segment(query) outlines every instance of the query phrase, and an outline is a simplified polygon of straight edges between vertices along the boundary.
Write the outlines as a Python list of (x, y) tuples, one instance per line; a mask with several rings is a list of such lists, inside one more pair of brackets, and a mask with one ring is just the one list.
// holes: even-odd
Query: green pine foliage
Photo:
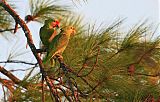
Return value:
[[(80, 100), (89, 102), (90, 100), (95, 101), (107, 101), (105, 100), (116, 102), (142, 102), (150, 95), (154, 96), (155, 100), (159, 98), (160, 93), (159, 88), (159, 83), (153, 83), (149, 78), (157, 78), (154, 76), (145, 76), (148, 75), (155, 75), (159, 73), (159, 50), (158, 45), (159, 47), (159, 42), (158, 38), (155, 40), (143, 41), (144, 36), (140, 36), (145, 33), (149, 32), (146, 28), (141, 25), (134, 29), (125, 36), (117, 42), (116, 34), (124, 34), (118, 31), (119, 27), (119, 22), (117, 22), (117, 26), (114, 26), (111, 30), (110, 27), (114, 25), (112, 25), (103, 30), (95, 29), (93, 25), (92, 27), (88, 26), (89, 30), (77, 35), (71, 38), (68, 46), (63, 55), (66, 65), (67, 63), (70, 67), (77, 75), (70, 72), (68, 76), (73, 78), (75, 83), (76, 83), (78, 88), (85, 96), (80, 97)], [(41, 100), (41, 96), (39, 90), (31, 89), (23, 93), (24, 96), (20, 98), (19, 102), (23, 100), (37, 101), (37, 102)], [(59, 67), (58, 61), (55, 67), (51, 74), (53, 78), (58, 78), (63, 72)], [(135, 64), (135, 74), (131, 76), (128, 70), (130, 64)], [(67, 76), (63, 76), (64, 84), (67, 84)], [(49, 92), (45, 92), (46, 94), (46, 98), (50, 96)], [(47, 98), (46, 101), (50, 102), (51, 98)], [(87, 82), (81, 79), (82, 76)], [(29, 80), (31, 83), (36, 81)], [(140, 72), (142, 74), (136, 74)], [(14, 93), (17, 94), (18, 92)], [(35, 78), (32, 79), (35, 80)]]
[[(0, 31), (8, 28), (12, 26), (11, 25), (13, 22), (13, 20), (9, 14), (3, 9), (1, 5), (3, 4), (0, 4)], [(13, 2), (10, 2), (11, 6), (15, 8), (13, 4), (11, 3)]]
[[(125, 35), (118, 30), (119, 25), (121, 21), (116, 23), (116, 25), (112, 25), (103, 30), (95, 29), (88, 26), (89, 30), (79, 35), (72, 38), (68, 47), (64, 54), (66, 62), (78, 73), (84, 77), (88, 82), (92, 86), (97, 88), (95, 90), (85, 83), (81, 81), (76, 76), (74, 77), (77, 81), (79, 88), (91, 96), (93, 96), (97, 99), (107, 100), (121, 102), (133, 102), (131, 101), (138, 102), (143, 102), (143, 101), (147, 95), (151, 94), (157, 99), (160, 94), (158, 89), (160, 84), (156, 83), (152, 84), (149, 80), (151, 76), (140, 75), (143, 74), (148, 74), (155, 75), (159, 73), (158, 71), (159, 61), (158, 57), (153, 56), (159, 56), (159, 42), (158, 38), (155, 40), (150, 40), (142, 41), (146, 36), (143, 35), (148, 34), (152, 34), (149, 29), (147, 25), (141, 23), (139, 26), (132, 29)], [(140, 73), (142, 74), (136, 74), (132, 76), (130, 76), (128, 71), (128, 67), (131, 63), (135, 64), (135, 73)], [(124, 38), (117, 41), (114, 40), (117, 38), (116, 34), (123, 34)]]
[(47, 19), (54, 18), (61, 18), (61, 17), (66, 15), (66, 13), (70, 12), (70, 7), (66, 4), (63, 5), (59, 3), (61, 1), (55, 0), (30, 0), (30, 7), (31, 15), (32, 15), (34, 20), (39, 22), (43, 22)]

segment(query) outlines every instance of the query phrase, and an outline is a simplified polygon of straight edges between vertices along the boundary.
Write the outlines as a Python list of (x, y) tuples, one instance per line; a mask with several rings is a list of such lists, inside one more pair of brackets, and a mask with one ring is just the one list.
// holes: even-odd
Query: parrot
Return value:
[(56, 19), (47, 19), (49, 20), (45, 20), (45, 22), (44, 26), (40, 28), (40, 38), (42, 42), (43, 46), (44, 45), (47, 49), (49, 45), (58, 32), (57, 32), (60, 26), (60, 24), (58, 20)]
[(70, 38), (70, 36), (75, 34), (76, 32), (75, 28), (71, 26), (68, 27), (67, 26), (64, 30), (62, 29), (61, 28), (61, 32), (54, 37), (54, 38), (49, 45), (49, 50), (48, 48), (47, 54), (43, 60), (43, 63), (48, 63), (46, 62), (50, 61), (54, 60), (55, 55), (57, 55), (63, 59), (62, 54), (66, 48), (69, 42)]

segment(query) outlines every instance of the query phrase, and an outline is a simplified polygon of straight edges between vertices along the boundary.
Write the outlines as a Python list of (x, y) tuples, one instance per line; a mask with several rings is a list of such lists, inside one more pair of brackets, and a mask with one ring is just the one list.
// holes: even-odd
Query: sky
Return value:
[[(83, 15), (85, 21), (88, 22), (96, 22), (97, 25), (103, 22), (104, 23), (106, 24), (111, 23), (120, 18), (127, 18), (124, 23), (125, 23), (127, 28), (139, 22), (140, 20), (149, 19), (149, 21), (155, 23), (153, 24), (157, 24), (160, 23), (160, 15), (159, 17), (160, 12), (159, 8), (160, 2), (160, 0), (88, 0), (88, 2), (86, 3), (81, 2), (81, 4), (76, 4), (75, 11), (80, 14)], [(4, 61), (8, 59), (6, 58), (10, 58), (13, 60), (21, 59), (22, 60), (31, 61), (35, 62), (34, 56), (33, 56), (28, 47), (26, 50), (26, 39), (24, 35), (22, 29), (15, 34), (15, 35), (7, 33), (8, 34), (1, 34), (0, 37), (0, 61)], [(26, 5), (28, 0), (8, 0), (13, 2), (16, 1), (17, 11), (21, 18), (24, 18), (29, 12), (27, 11), (28, 9)], [(39, 29), (41, 27), (38, 27), (36, 22), (32, 22), (27, 26), (30, 28), (34, 41), (35, 42), (37, 47), (39, 47), (39, 42), (38, 44), (39, 39), (38, 35)], [(6, 69), (26, 68), (22, 65), (18, 66), (13, 65), (5, 66)], [(13, 74), (18, 75), (18, 77), (22, 79), (25, 73), (18, 73), (18, 72)], [(0, 94), (0, 98), (2, 94), (2, 92), (1, 91)], [(2, 77), (2, 75), (0, 72), (0, 77)], [(16, 57), (18, 56), (17, 55), (23, 55), (21, 56)], [(68, 0), (66, 0), (67, 3)]]
[(78, 5), (77, 9), (75, 10), (84, 16), (86, 21), (92, 22), (96, 22), (96, 24), (99, 24), (103, 22), (107, 24), (107, 23), (111, 23), (116, 20), (126, 18), (125, 22), (123, 23), (127, 24), (125, 25), (130, 27), (135, 24), (146, 19), (148, 19), (150, 23), (155, 23), (156, 26), (159, 22), (160, 24), (160, 15), (159, 17), (160, 12), (159, 8), (160, 2), (160, 0), (88, 0), (88, 3), (84, 4), (85, 3), (81, 3), (81, 5)]

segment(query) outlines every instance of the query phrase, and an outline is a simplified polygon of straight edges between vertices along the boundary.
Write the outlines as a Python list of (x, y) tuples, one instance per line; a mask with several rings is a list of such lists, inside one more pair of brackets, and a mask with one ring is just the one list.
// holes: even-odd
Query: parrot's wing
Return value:
[(68, 38), (70, 37), (65, 34), (62, 34), (62, 36), (59, 40), (59, 42), (57, 46), (57, 53), (62, 54), (66, 48), (68, 44), (70, 38)]
[(49, 45), (49, 47), (47, 53), (47, 54), (43, 60), (43, 63), (45, 63), (50, 60), (53, 56), (57, 49), (57, 47), (59, 43), (60, 37), (61, 39), (62, 34), (59, 34), (55, 36), (55, 37)]
[(50, 29), (47, 27), (44, 26), (40, 28), (40, 38), (42, 42), (45, 46), (48, 46), (49, 44), (49, 39), (52, 34), (53, 34), (54, 30), (55, 29)]

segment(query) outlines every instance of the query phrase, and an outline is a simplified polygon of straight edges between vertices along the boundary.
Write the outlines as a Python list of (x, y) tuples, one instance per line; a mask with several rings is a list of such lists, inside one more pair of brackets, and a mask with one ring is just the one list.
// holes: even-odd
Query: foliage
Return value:
[[(11, 28), (11, 24), (13, 23), (13, 20), (10, 16), (1, 6), (3, 4), (0, 4), (0, 12), (1, 10), (0, 15), (0, 30), (9, 28), (10, 26)], [(14, 7), (14, 6), (11, 2), (11, 6)]]
[(69, 12), (69, 6), (60, 4), (58, 2), (60, 1), (56, 0), (30, 0), (30, 7), (31, 15), (32, 15), (34, 20), (36, 21), (43, 22), (46, 20), (44, 19), (55, 18), (59, 18), (63, 16), (65, 16), (66, 13)]
[[(159, 38), (152, 40), (142, 40), (147, 36), (141, 36), (143, 35), (151, 33), (145, 24), (136, 27), (130, 31), (125, 35), (123, 35), (124, 39), (117, 40), (117, 34), (123, 34), (118, 30), (122, 22), (119, 21), (115, 23), (104, 29), (97, 29), (93, 26), (88, 26), (88, 31), (84, 31), (76, 36), (71, 38), (70, 42), (68, 46), (63, 55), (66, 63), (77, 73), (77, 75), (70, 73), (69, 76), (73, 78), (75, 83), (80, 91), (85, 96), (80, 97), (80, 100), (85, 101), (93, 100), (98, 101), (102, 101), (109, 100), (107, 101), (125, 102), (123, 101), (130, 102), (144, 102), (149, 95), (153, 95), (156, 101), (158, 100), (160, 93), (159, 89), (159, 85), (156, 81), (158, 81), (157, 76), (145, 76), (148, 75), (155, 75), (159, 73), (159, 48)], [(52, 77), (56, 79), (62, 74), (62, 69), (59, 69), (59, 65), (57, 61), (57, 64), (51, 74)], [(134, 75), (130, 75), (128, 71), (128, 67), (130, 64), (134, 64), (136, 69)], [(32, 96), (39, 97), (35, 99), (40, 99), (40, 97), (32, 94), (37, 94), (40, 92), (33, 93), (36, 92), (32, 90), (27, 92), (23, 93), (26, 97)], [(64, 81), (63, 85), (67, 85), (67, 77), (63, 75), (63, 81)], [(88, 83), (81, 79), (82, 76)], [(30, 98), (26, 98), (34, 101), (36, 100)], [(46, 92), (46, 96), (50, 94)], [(30, 80), (30, 82), (36, 82), (31, 80)], [(48, 98), (46, 100), (52, 100)]]

